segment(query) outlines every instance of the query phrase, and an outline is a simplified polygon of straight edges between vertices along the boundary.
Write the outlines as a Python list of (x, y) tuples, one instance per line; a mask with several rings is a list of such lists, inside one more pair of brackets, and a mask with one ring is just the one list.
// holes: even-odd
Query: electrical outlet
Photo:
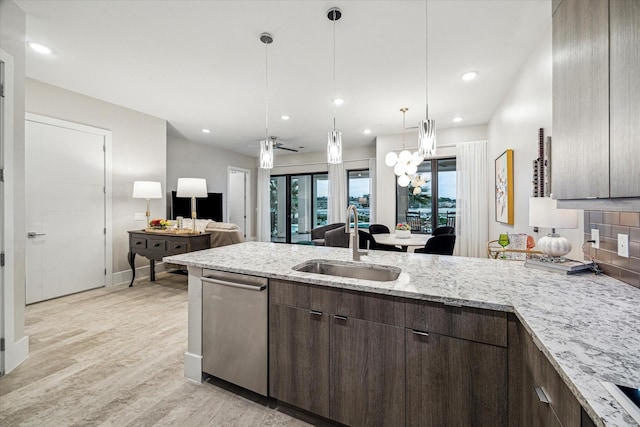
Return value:
[(597, 229), (591, 229), (591, 240), (595, 240), (594, 244), (593, 242), (592, 244), (592, 248), (599, 249), (600, 247), (600, 241), (599, 230)]
[(142, 221), (146, 220), (146, 214), (144, 213), (135, 213), (134, 216), (134, 220), (137, 221)]
[(619, 256), (628, 258), (629, 256), (629, 252), (628, 235), (626, 234), (619, 234), (617, 235), (618, 247), (618, 254)]

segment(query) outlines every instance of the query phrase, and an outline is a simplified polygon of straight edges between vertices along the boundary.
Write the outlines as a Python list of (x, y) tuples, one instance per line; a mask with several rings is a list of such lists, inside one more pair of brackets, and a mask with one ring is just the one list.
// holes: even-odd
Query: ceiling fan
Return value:
[(285, 147), (283, 143), (277, 141), (278, 136), (271, 136), (270, 138), (273, 146), (275, 149), (288, 150), (286, 151), (298, 152), (299, 150), (291, 148)]

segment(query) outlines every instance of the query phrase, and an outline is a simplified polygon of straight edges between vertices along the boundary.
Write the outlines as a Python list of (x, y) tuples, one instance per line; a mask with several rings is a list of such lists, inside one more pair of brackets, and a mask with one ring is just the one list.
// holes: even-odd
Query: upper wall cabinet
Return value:
[(640, 0), (610, 0), (610, 7), (610, 163), (610, 197), (640, 197)]
[(557, 6), (553, 18), (553, 160), (553, 195), (560, 200), (640, 197), (640, 102), (640, 6), (638, 0), (562, 0)]
[(553, 110), (552, 179), (554, 196), (559, 199), (580, 199), (596, 197), (603, 198), (609, 197), (609, 122), (608, 9), (608, 0), (562, 0), (553, 17)]

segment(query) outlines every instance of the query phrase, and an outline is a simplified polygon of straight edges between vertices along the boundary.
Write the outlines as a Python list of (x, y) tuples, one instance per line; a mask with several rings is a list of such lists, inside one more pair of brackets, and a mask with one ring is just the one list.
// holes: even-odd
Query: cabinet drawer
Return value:
[(400, 298), (372, 293), (367, 293), (354, 291), (340, 290), (332, 290), (334, 294), (333, 303), (333, 313), (338, 315), (360, 319), (390, 325), (404, 327), (404, 300)]
[(425, 301), (406, 301), (406, 327), (423, 331), (495, 345), (505, 347), (507, 346), (507, 313), (474, 308), (448, 306), (444, 304)]
[(271, 280), (269, 290), (270, 304), (280, 304), (295, 307), (323, 312), (331, 312), (331, 300), (332, 295), (329, 289), (319, 286), (279, 280)]
[(524, 366), (525, 370), (530, 370), (532, 376), (534, 389), (541, 388), (542, 392), (549, 402), (549, 406), (564, 427), (581, 426), (581, 406), (544, 354), (538, 348), (533, 341), (532, 337), (525, 331), (523, 341), (523, 350)]
[(169, 240), (167, 243), (167, 254), (172, 255), (177, 254), (186, 253), (188, 248), (188, 245), (186, 241), (181, 241)]
[(404, 301), (399, 298), (376, 294), (339, 289), (279, 280), (272, 280), (270, 287), (270, 304), (278, 304), (330, 313), (353, 318), (398, 326), (404, 326)]
[(147, 239), (143, 238), (138, 238), (134, 237), (130, 239), (130, 242), (131, 248), (136, 249), (146, 249), (147, 245)]
[(147, 239), (147, 249), (154, 251), (165, 251), (167, 242), (163, 239)]

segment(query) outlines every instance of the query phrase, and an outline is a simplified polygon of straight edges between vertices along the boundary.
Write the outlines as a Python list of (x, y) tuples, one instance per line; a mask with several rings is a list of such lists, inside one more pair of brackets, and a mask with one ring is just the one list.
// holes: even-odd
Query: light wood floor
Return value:
[[(30, 337), (30, 356), (24, 363), (0, 380), (0, 426), (78, 426), (83, 425), (118, 426), (308, 426), (303, 416), (287, 409), (274, 407), (274, 402), (246, 393), (236, 394), (234, 388), (219, 382), (199, 385), (186, 382), (183, 373), (183, 353), (186, 349), (187, 331), (187, 277), (175, 274), (160, 274), (154, 283), (144, 281), (136, 283), (132, 289), (122, 285), (94, 290), (28, 306), (26, 310), (26, 332)], [(316, 425), (325, 424), (306, 419)]]

